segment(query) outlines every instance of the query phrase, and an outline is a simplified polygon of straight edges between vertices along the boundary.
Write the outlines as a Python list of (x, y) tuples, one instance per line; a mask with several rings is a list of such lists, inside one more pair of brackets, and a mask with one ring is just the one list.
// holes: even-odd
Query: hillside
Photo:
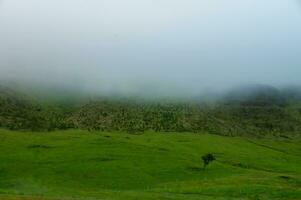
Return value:
[(214, 103), (208, 103), (200, 101), (148, 101), (123, 98), (96, 97), (76, 104), (73, 99), (65, 100), (59, 102), (43, 101), (28, 94), (24, 94), (5, 87), (0, 87), (0, 126), (6, 128), (17, 130), (22, 130), (45, 131), (72, 128), (91, 130), (139, 132), (151, 130), (161, 132), (206, 132), (215, 134), (232, 136), (239, 135), (252, 135), (259, 136), (269, 134), (279, 136), (299, 134), (301, 130), (301, 100), (296, 92), (292, 95), (292, 90), (281, 90), (267, 86), (254, 86), (241, 89), (236, 89), (231, 91)]
[[(62, 199), (102, 199), (106, 200), (163, 199), (169, 200), (173, 199), (234, 200), (242, 199), (247, 200), (299, 200), (301, 196), (301, 178), (300, 137), (293, 140), (272, 138), (266, 139), (255, 139), (235, 137), (226, 137), (208, 134), (178, 133), (172, 133), (168, 134), (149, 132), (140, 135), (112, 132), (92, 132), (75, 130), (52, 132), (45, 134), (25, 132), (24, 133), (0, 130), (0, 199), (10, 200), (21, 199), (41, 200)], [(213, 153), (217, 159), (204, 170), (201, 156), (207, 153)]]
[(43, 104), (33, 97), (29, 95), (25, 94), (4, 86), (0, 86), (0, 127), (8, 128), (12, 130), (32, 130), (34, 131), (43, 130), (47, 131), (55, 129), (61, 129), (65, 127), (65, 114), (62, 109), (58, 106), (54, 105)]

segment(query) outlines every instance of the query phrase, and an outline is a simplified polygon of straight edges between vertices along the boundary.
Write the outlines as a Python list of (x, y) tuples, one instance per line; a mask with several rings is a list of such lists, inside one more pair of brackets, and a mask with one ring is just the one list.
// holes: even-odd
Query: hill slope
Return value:
[[(253, 139), (234, 137), (226, 137), (206, 134), (180, 133), (163, 134), (159, 133), (145, 133), (141, 135), (134, 135), (123, 133), (117, 133), (77, 131), (51, 132), (46, 134), (13, 132), (0, 130), (0, 199), (11, 197), (27, 197), (31, 199), (105, 199), (109, 200), (144, 199), (209, 199), (230, 200), (234, 199), (287, 200), (296, 200), (301, 198), (301, 153), (300, 148), (301, 140), (297, 138), (293, 140), (283, 139)], [(202, 167), (201, 156), (209, 152), (214, 154), (217, 159), (205, 171)]]
[(66, 127), (65, 122), (65, 115), (61, 108), (55, 105), (42, 104), (37, 100), (29, 95), (24, 94), (11, 89), (7, 87), (0, 86), (0, 127), (8, 128), (14, 130), (32, 130), (34, 131), (45, 130), (62, 129)]
[(205, 131), (211, 133), (223, 135), (254, 135), (258, 136), (267, 134), (282, 135), (299, 134), (301, 130), (301, 102), (296, 95), (292, 97), (292, 92), (281, 91), (271, 87), (264, 86), (256, 86), (241, 90), (234, 90), (230, 92), (223, 98), (219, 101), (213, 104), (207, 104), (203, 102), (191, 101), (182, 102), (168, 101), (146, 101), (134, 99), (100, 98), (95, 98), (89, 101), (82, 101), (76, 105), (70, 100), (62, 103), (54, 102), (45, 102), (31, 97), (4, 87), (0, 87), (0, 127), (3, 127), (16, 130), (32, 130), (36, 131), (72, 128), (77, 128), (91, 130), (141, 132), (149, 130), (169, 132), (173, 131), (182, 132), (200, 132)]

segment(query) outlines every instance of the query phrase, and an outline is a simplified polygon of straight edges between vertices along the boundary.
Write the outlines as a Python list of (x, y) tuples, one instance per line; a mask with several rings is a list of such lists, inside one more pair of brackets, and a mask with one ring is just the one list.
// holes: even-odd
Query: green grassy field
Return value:
[[(234, 137), (224, 137), (215, 135), (186, 133), (146, 133), (139, 135), (132, 135), (124, 133), (91, 132), (75, 130), (46, 133), (13, 132), (0, 129), (0, 199), (115, 199), (200, 199), (215, 199), (219, 200), (230, 199), (284, 199), (301, 199), (301, 139), (257, 139)], [(205, 171), (202, 167), (201, 156), (206, 153), (213, 153), (217, 159)]]

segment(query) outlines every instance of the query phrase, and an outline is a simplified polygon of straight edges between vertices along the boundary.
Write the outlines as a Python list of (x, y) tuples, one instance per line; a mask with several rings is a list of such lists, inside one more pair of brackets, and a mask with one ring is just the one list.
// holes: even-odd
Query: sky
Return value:
[(203, 90), (220, 89), (242, 84), (256, 83), (278, 86), (290, 84), (301, 84), (301, 2), (296, 0), (158, 0), (27, 0), (0, 0), (0, 79), (4, 80), (54, 85), (60, 87), (67, 87), (106, 93), (136, 94), (141, 93), (152, 95), (181, 94), (197, 94)]

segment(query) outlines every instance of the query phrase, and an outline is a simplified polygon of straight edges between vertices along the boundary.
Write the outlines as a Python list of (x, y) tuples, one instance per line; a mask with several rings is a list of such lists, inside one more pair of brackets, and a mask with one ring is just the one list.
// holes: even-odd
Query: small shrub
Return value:
[(210, 162), (211, 162), (215, 160), (216, 160), (216, 159), (213, 154), (209, 153), (207, 154), (202, 156), (202, 158), (204, 165), (204, 170), (207, 166), (208, 164), (209, 166)]

